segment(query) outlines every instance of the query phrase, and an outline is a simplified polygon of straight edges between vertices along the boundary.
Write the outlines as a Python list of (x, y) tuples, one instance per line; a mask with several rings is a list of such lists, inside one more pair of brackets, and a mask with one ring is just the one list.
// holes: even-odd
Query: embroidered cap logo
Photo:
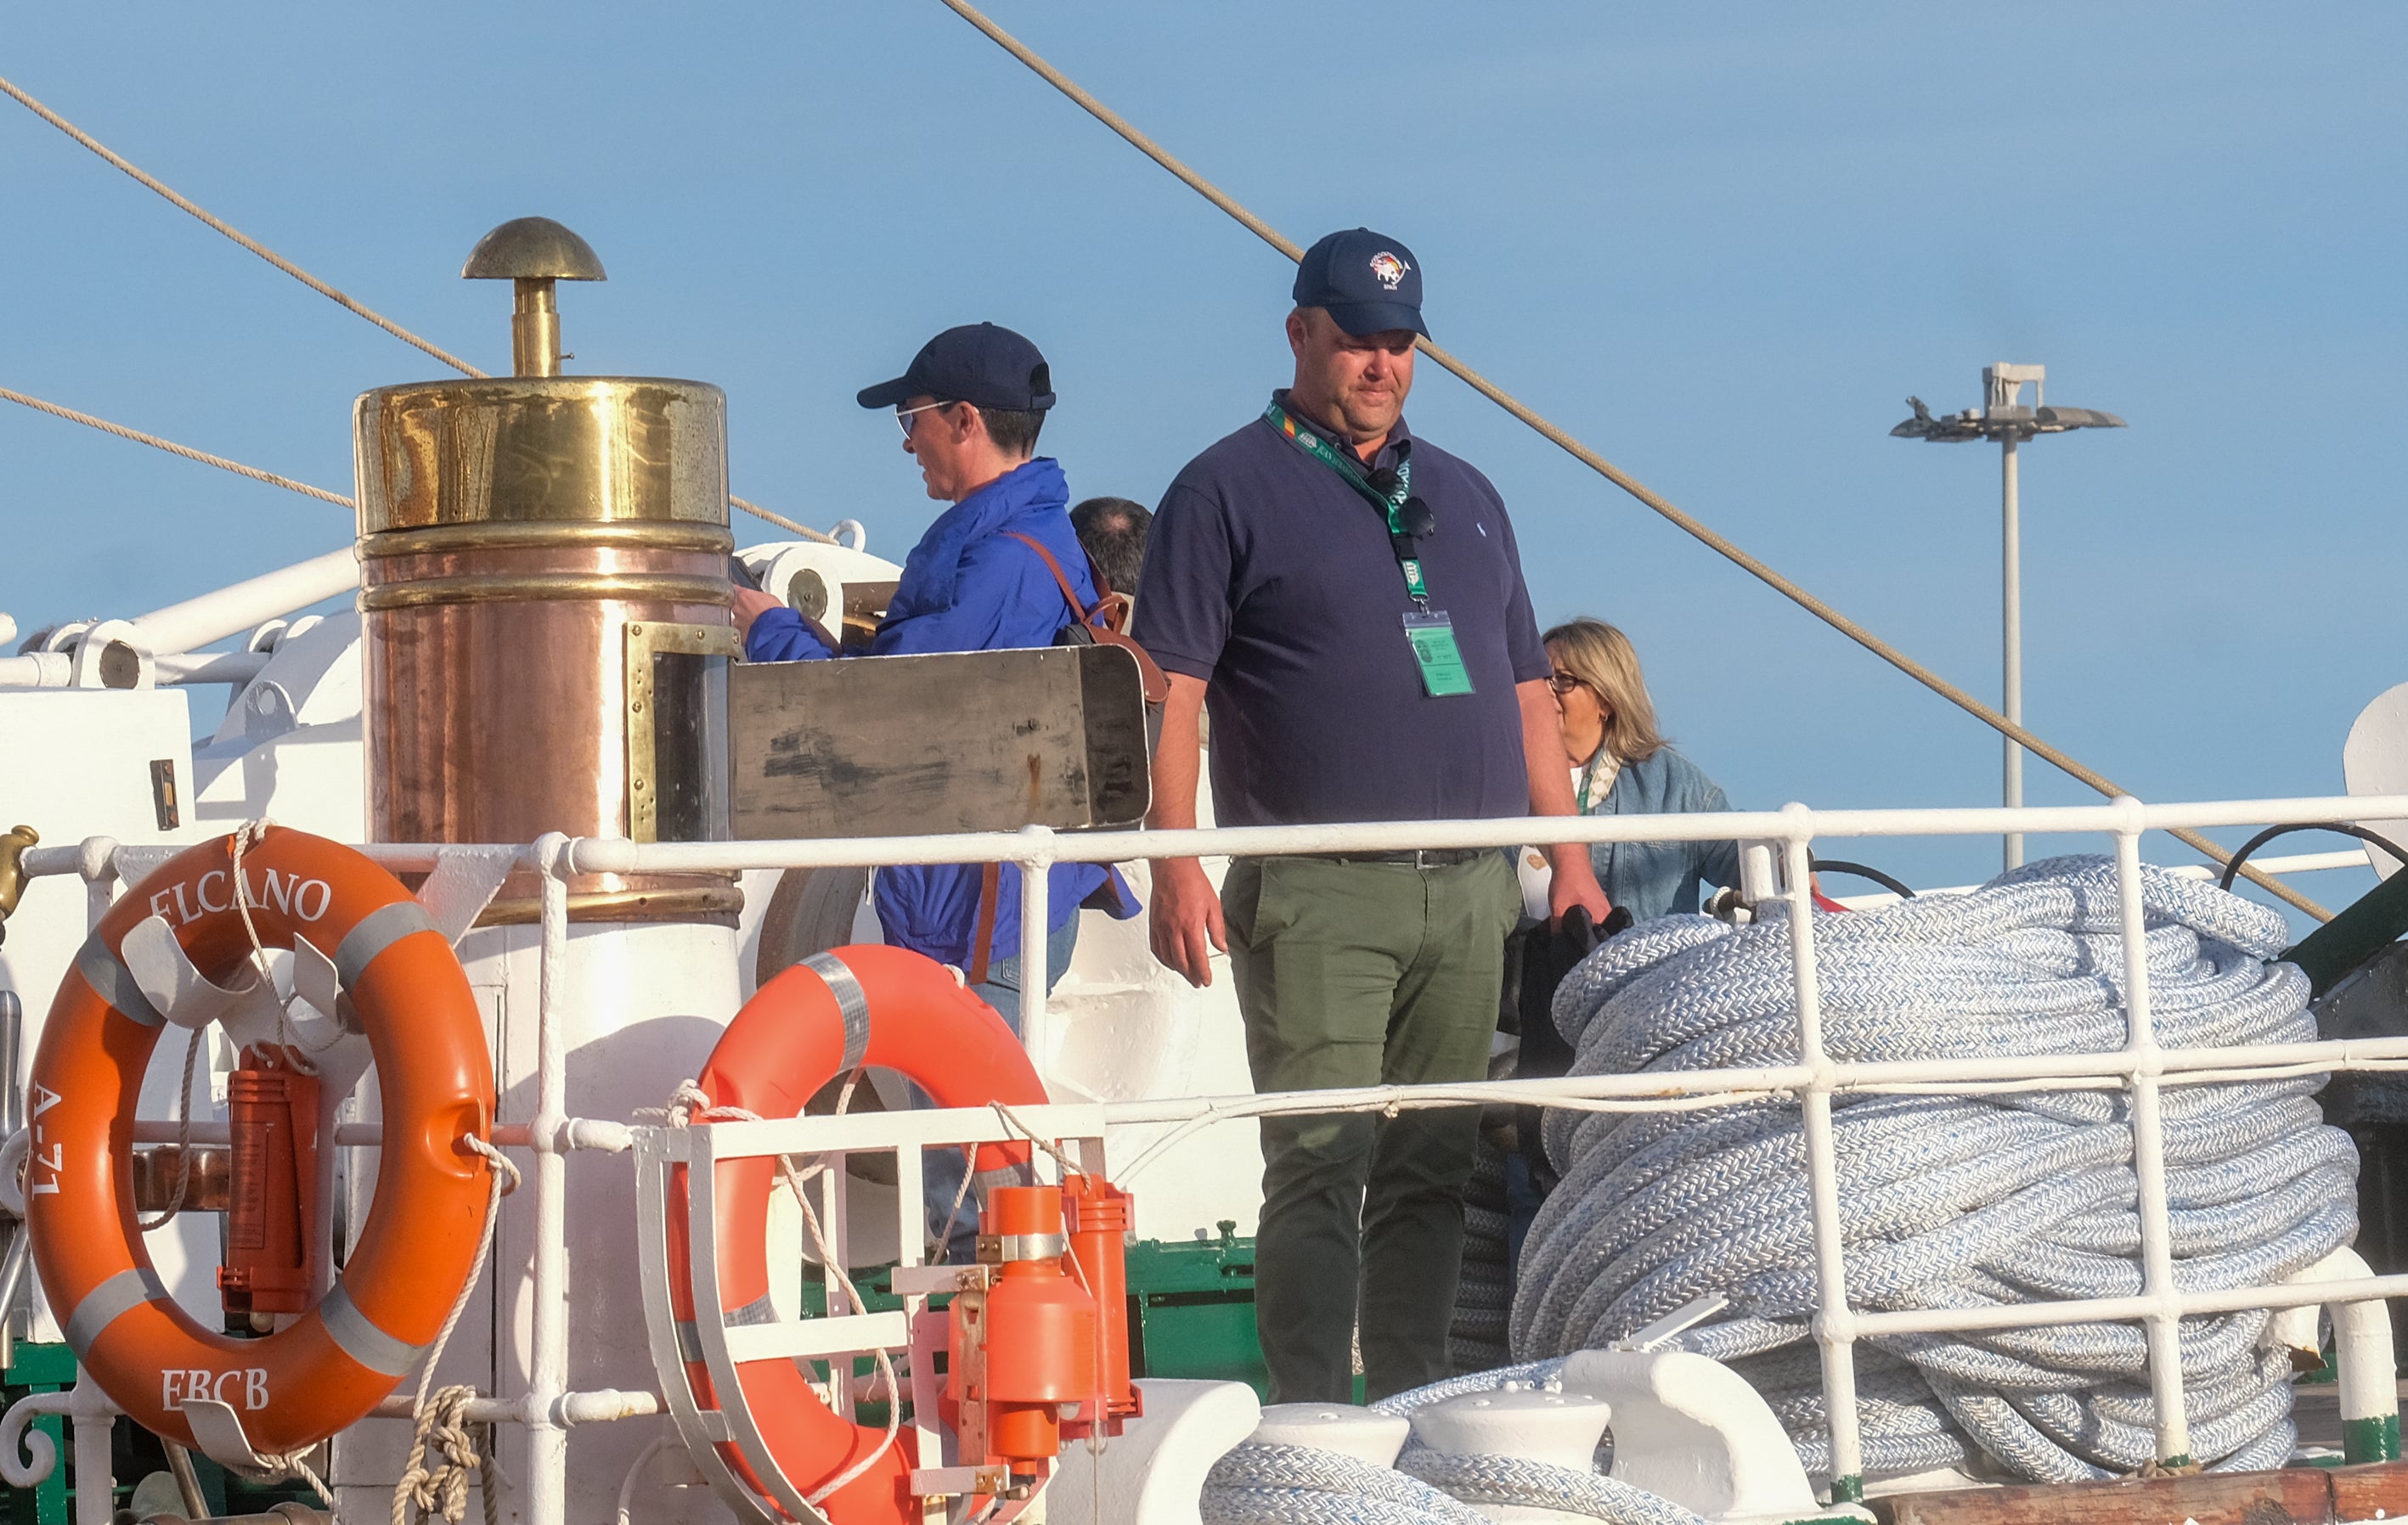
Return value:
[(1389, 251), (1383, 250), (1370, 258), (1369, 267), (1385, 290), (1393, 292), (1398, 290), (1409, 267), (1399, 257)]

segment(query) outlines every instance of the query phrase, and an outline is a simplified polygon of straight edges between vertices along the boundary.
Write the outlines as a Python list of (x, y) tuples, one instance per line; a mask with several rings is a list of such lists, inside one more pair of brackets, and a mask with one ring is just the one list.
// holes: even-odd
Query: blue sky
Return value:
[[(1685, 7), (1215, 4), (1185, 7), (997, 0), (996, 17), (1294, 237), (1368, 222), (1418, 251), (1439, 340), (1688, 509), (1985, 697), (1997, 689), (1996, 451), (1888, 440), (1911, 391), (1946, 410), (1972, 404), (1985, 362), (2044, 362), (2054, 400), (2121, 412), (2129, 431), (2040, 441), (2024, 455), (2028, 722), (2151, 799), (2337, 792), (2341, 740), (2360, 706), (2408, 674), (2408, 524), (2399, 489), (2408, 12), (2388, 6), (2028, 5), (2012, 12), (1913, 5)], [(496, 369), (507, 362), (507, 291), (455, 278), (475, 238), (511, 215), (553, 215), (593, 241), (613, 278), (563, 296), (574, 370), (697, 377), (728, 389), (735, 490), (810, 522), (857, 516), (898, 556), (931, 513), (885, 422), (850, 402), (942, 325), (991, 318), (1039, 339), (1065, 399), (1045, 435), (1079, 492), (1154, 498), (1187, 455), (1246, 419), (1284, 375), (1285, 264), (929, 0), (871, 6), (57, 7), (13, 14), (0, 71), (235, 224), (402, 321)], [(366, 387), (437, 375), (434, 364), (179, 215), (12, 104), (1, 101), (0, 383), (347, 491), (350, 400)], [(1487, 469), (1515, 512), (1541, 618), (1600, 613), (1638, 640), (1670, 732), (1743, 805), (1982, 804), (1996, 798), (1996, 740), (1427, 366), (1410, 409), (1416, 429)], [(11, 408), (0, 410), (0, 605), (22, 623), (141, 610), (343, 542), (342, 512)], [(1989, 844), (1879, 844), (1853, 850), (1928, 883), (1986, 874)], [(2034, 763), (2031, 798), (2074, 801), (2087, 791)], [(2308, 886), (2334, 903), (2357, 893), (2362, 873)]]

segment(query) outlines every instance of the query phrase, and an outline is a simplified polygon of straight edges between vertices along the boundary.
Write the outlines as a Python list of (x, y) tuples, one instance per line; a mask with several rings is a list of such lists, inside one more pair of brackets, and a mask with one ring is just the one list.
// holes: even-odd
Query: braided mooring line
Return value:
[[(1600, 1347), (1709, 1292), (1732, 1300), (1726, 1318), (1681, 1336), (1682, 1347), (1729, 1363), (1767, 1399), (1813, 1474), (1829, 1469), (1828, 1421), (1810, 1323), (1820, 1295), (1797, 1107), (1758, 1102), (1698, 1119), (1546, 1116), (1544, 1144), (1564, 1176), (1526, 1238), (1511, 1337), (1523, 1355)], [(1831, 1108), (1849, 1301), (1864, 1309), (1971, 1308), (2142, 1292), (2142, 1235), (2128, 1095), (2118, 1091), (2028, 1090), (1983, 1094), (1844, 1096)], [(2120, 898), (2111, 861), (2073, 856), (2027, 865), (1970, 894), (1813, 919), (1825, 1045), (1834, 1062), (1939, 1061), (2120, 1050), (2128, 1040)], [(2157, 1457), (2145, 1336), (2132, 1325), (2079, 1324), (1870, 1338), (1856, 1347), (1864, 1465), (1878, 1474), (1991, 1461), (2037, 1482), (2119, 1476)], [(2355, 1148), (2317, 1113), (2315, 1075), (2169, 1087), (2161, 1095), (2168, 1227), (2178, 1286), (2199, 1290), (2276, 1284), (2349, 1240), (2355, 1227)], [(1553, 1006), (1583, 1076), (1796, 1062), (1799, 1033), (1787, 906), (1774, 902), (1746, 929), (1695, 917), (1668, 917), (1616, 938), (1571, 973)], [(2167, 1049), (2312, 1041), (2306, 978), (2294, 965), (2265, 962), (2288, 943), (2288, 928), (2272, 910), (2144, 864), (2141, 877), (2152, 1026)], [(2263, 1345), (2264, 1310), (2183, 1319), (2180, 1347), (2191, 1455), (2223, 1471), (2280, 1465), (2292, 1446), (2286, 1353)]]

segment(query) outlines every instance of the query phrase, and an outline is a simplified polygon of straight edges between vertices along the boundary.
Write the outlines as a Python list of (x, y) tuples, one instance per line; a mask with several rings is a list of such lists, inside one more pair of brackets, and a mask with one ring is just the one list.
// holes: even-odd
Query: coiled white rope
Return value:
[[(1525, 1358), (1607, 1345), (1709, 1291), (1733, 1300), (1728, 1318), (1684, 1336), (1684, 1347), (1730, 1362), (1768, 1398), (1813, 1473), (1829, 1469), (1818, 1361), (1808, 1333), (1817, 1293), (1800, 1135), (1795, 1104), (1754, 1101), (1712, 1115), (1613, 1117), (1549, 1112), (1544, 1140), (1564, 1176), (1526, 1239), (1512, 1328), (1512, 1348)], [(1859, 1309), (1959, 1308), (2141, 1292), (2140, 1233), (2128, 1102), (2121, 1093), (2028, 1090), (1978, 1095), (1841, 1095), (1833, 1105), (1848, 1294)], [(2104, 858), (2035, 862), (1970, 894), (1815, 919), (1826, 1048), (1842, 1062), (2117, 1051), (2128, 1039), (2115, 869)], [(1969, 1333), (1875, 1337), (1856, 1351), (1866, 1466), (1888, 1474), (1988, 1460), (2035, 1481), (2071, 1481), (2128, 1473), (2156, 1460), (2143, 1334), (2128, 1325), (2075, 1325)], [(2162, 1095), (2167, 1187), (2177, 1286), (2186, 1290), (2277, 1282), (2354, 1236), (2356, 1152), (2345, 1135), (2321, 1123), (2310, 1077), (2168, 1087)], [(1574, 1075), (1798, 1062), (1797, 1019), (1785, 905), (1743, 929), (1699, 917), (1669, 917), (1614, 939), (1558, 990), (1555, 1019), (1578, 1050)], [(2144, 865), (2142, 881), (2154, 1025), (2168, 1049), (2314, 1039), (2305, 975), (2269, 960), (2290, 940), (2275, 912)], [(2180, 1343), (2193, 1456), (2219, 1470), (2280, 1466), (2292, 1448), (2286, 1351), (2261, 1347), (2266, 1313), (2185, 1319)]]

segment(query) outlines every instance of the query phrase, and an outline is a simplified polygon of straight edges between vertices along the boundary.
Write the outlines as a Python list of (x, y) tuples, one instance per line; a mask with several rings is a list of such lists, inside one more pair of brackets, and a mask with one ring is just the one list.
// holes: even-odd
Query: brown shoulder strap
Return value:
[(1052, 574), (1066, 602), (1080, 623), (1088, 622), (1089, 611), (1081, 602), (1057, 560), (1042, 544), (1030, 535), (1018, 532), (1003, 532), (1006, 536), (1019, 541), (1027, 546), (1041, 559)]
[[(1110, 616), (1098, 622), (1093, 612), (1082, 605), (1056, 559), (1037, 540), (1020, 532), (1002, 532), (1010, 537), (1023, 542), (1040, 557), (1054, 576), (1059, 589), (1076, 621), (1090, 630), (1098, 643), (1120, 646), (1129, 650), (1139, 663), (1145, 702), (1158, 705), (1166, 701), (1168, 690), (1168, 680), (1153, 659), (1137, 642), (1119, 630)], [(1099, 599), (1098, 612), (1106, 607), (1104, 600), (1111, 597), (1110, 587), (1089, 557), (1090, 570), (1104, 599)]]
[(965, 972), (965, 983), (972, 986), (984, 982), (989, 972), (991, 948), (999, 899), (1000, 863), (991, 862), (982, 865), (980, 892), (974, 924), (969, 967)]

